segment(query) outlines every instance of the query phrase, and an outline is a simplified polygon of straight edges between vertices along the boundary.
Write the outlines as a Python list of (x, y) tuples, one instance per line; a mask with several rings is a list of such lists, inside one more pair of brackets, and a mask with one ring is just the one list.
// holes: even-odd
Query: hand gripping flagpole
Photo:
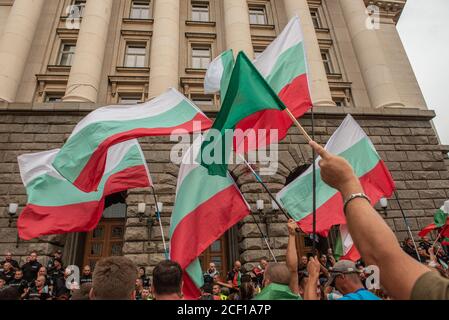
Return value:
[(396, 199), (398, 202), (399, 207), (405, 223), (408, 230), (409, 235), (412, 241), (418, 258), (419, 262), (421, 262), (421, 258), (419, 254), (417, 246), (411, 230), (408, 220), (402, 207), (400, 203), (400, 202), (397, 191), (396, 190), (394, 191)]
[(164, 232), (161, 219), (161, 215), (158, 203), (154, 186), (151, 186), (155, 203), (156, 215), (161, 231), (162, 241), (163, 239), (164, 252), (166, 260), (169, 260), (169, 254), (166, 243), (165, 238)]

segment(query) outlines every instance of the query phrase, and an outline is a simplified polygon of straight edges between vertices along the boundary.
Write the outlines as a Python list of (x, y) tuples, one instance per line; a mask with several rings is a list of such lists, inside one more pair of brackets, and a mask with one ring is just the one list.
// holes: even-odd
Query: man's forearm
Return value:
[[(358, 250), (367, 264), (379, 266), (381, 272), (380, 277), (381, 282), (392, 296), (397, 299), (409, 299), (415, 282), (421, 275), (430, 270), (412, 259), (402, 251), (394, 234), (370, 203), (364, 199), (353, 199), (347, 206), (346, 211), (346, 217), (349, 231)], [(355, 181), (341, 189), (343, 199), (347, 199), (351, 194), (363, 192), (363, 188), (358, 181)]]

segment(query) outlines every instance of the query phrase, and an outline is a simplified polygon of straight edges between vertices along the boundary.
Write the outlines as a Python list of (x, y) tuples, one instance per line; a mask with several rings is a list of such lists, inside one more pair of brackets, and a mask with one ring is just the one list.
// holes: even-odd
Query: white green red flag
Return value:
[(351, 236), (348, 229), (347, 225), (340, 225), (339, 229), (339, 233), (336, 242), (334, 250), (334, 254), (337, 260), (349, 260), (355, 262), (360, 260), (361, 256), (354, 244)]
[(148, 102), (136, 105), (116, 105), (100, 108), (92, 112), (77, 125), (65, 144), (54, 160), (53, 165), (58, 172), (82, 191), (87, 192), (96, 191), (104, 172), (107, 152), (112, 145), (128, 140), (145, 136), (159, 136), (170, 135), (176, 130), (181, 129), (188, 133), (203, 131), (210, 128), (212, 123), (190, 100), (173, 88), (163, 94)]
[(179, 173), (174, 210), (172, 214), (169, 234), (170, 238), (170, 258), (179, 263), (184, 271), (184, 286), (183, 291), (186, 298), (196, 300), (199, 296), (199, 289), (202, 285), (203, 278), (198, 258), (210, 245), (218, 239), (230, 228), (250, 213), (249, 207), (229, 173), (226, 177), (209, 175), (207, 169), (199, 164), (196, 160), (201, 147), (201, 136), (194, 143), (184, 157)]
[(429, 233), (434, 230), (438, 230), (441, 235), (445, 237), (449, 237), (449, 200), (444, 203), (444, 204), (441, 208), (436, 211), (434, 215), (434, 223), (431, 224), (423, 228), (418, 235), (421, 237), (425, 237)]
[[(351, 115), (348, 115), (330, 139), (325, 148), (331, 153), (343, 157), (351, 164), (363, 187), (365, 192), (371, 200), (374, 206), (382, 197), (390, 197), (395, 189), (395, 184), (388, 169), (376, 150), (369, 138)], [(313, 208), (312, 165), (304, 173), (278, 193), (277, 197), (283, 206), (295, 220), (303, 231), (307, 233), (313, 233)], [(320, 169), (318, 163), (322, 159), (318, 158), (315, 163), (317, 171), (316, 185), (317, 207), (316, 229), (319, 234), (326, 236), (333, 225), (342, 225), (346, 224), (343, 208), (343, 200), (340, 193), (322, 181), (319, 171)]]
[(108, 155), (105, 167), (105, 172), (99, 184), (98, 191), (85, 194), (64, 178), (53, 168), (52, 163), (60, 149), (37, 153), (21, 155), (18, 159), (21, 177), (26, 189), (28, 197), (27, 205), (19, 216), (17, 224), (20, 239), (29, 240), (40, 236), (74, 232), (86, 232), (95, 228), (103, 213), (105, 196), (135, 188), (144, 188), (152, 185), (145, 159), (137, 140), (131, 140), (112, 146), (108, 151)]
[[(296, 15), (288, 24), (283, 31), (253, 63), (256, 68), (290, 111), (298, 118), (305, 114), (312, 106), (307, 75), (307, 63), (302, 32), (299, 19)], [(272, 108), (267, 110), (262, 110), (249, 116), (241, 121), (236, 128), (244, 131), (253, 129), (257, 133), (257, 144), (237, 140), (236, 145), (244, 144), (247, 152), (284, 139), (293, 123), (289, 116), (281, 110)], [(222, 59), (215, 63), (211, 63), (210, 74), (204, 86), (212, 87), (211, 83), (224, 83), (227, 90), (230, 77), (224, 72), (214, 72), (215, 69), (224, 70), (216, 66), (222, 64)], [(271, 128), (277, 130), (277, 136), (273, 137), (270, 133)], [(259, 129), (265, 129), (266, 135), (258, 134)], [(215, 93), (219, 87), (215, 85)], [(225, 97), (222, 93), (222, 102)], [(229, 66), (226, 70), (232, 70)]]
[(225, 96), (234, 64), (234, 57), (232, 49), (231, 49), (224, 52), (211, 62), (206, 73), (204, 83), (204, 92), (207, 94), (214, 94), (219, 93), (223, 97)]

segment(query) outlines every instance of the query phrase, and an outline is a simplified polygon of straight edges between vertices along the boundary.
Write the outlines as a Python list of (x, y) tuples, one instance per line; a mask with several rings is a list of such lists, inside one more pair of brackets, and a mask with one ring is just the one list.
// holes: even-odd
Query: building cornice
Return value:
[(377, 6), (380, 10), (381, 17), (391, 19), (392, 19), (396, 24), (399, 19), (406, 4), (407, 0), (364, 0), (366, 6), (368, 6), (372, 5)]

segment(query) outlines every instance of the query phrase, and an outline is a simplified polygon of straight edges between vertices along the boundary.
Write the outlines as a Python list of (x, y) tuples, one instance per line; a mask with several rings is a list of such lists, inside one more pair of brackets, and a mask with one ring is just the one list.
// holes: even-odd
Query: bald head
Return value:
[(283, 263), (269, 263), (265, 272), (264, 276), (264, 280), (267, 284), (272, 283), (287, 285), (289, 285), (290, 281), (290, 273), (288, 267)]

